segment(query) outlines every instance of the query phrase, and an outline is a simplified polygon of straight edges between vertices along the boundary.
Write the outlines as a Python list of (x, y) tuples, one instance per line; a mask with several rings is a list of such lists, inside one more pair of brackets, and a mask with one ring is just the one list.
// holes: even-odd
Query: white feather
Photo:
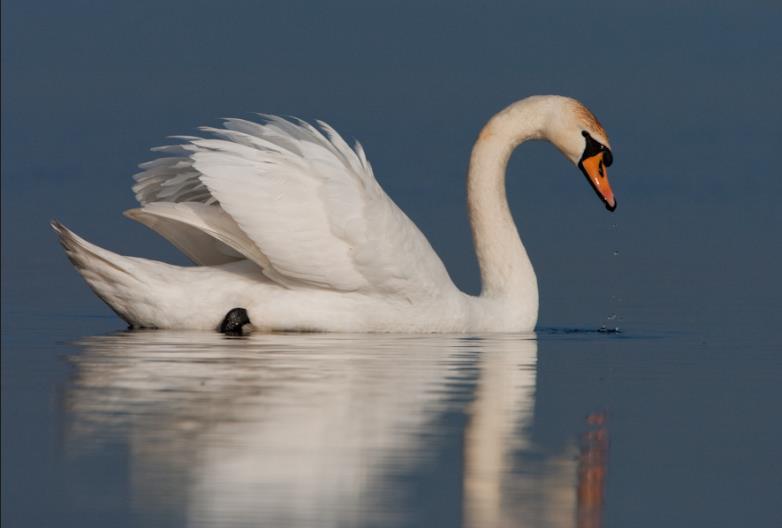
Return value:
[[(265, 115), (267, 122), (263, 124), (236, 119), (225, 120), (223, 129), (202, 127), (212, 138), (187, 137), (187, 143), (155, 149), (173, 156), (142, 164), (134, 190), (144, 208), (129, 215), (161, 233), (198, 264), (223, 263), (233, 254), (208, 239), (214, 239), (260, 264), (268, 277), (286, 287), (301, 286), (402, 296), (406, 299), (434, 295), (452, 285), (446, 269), (423, 235), (377, 184), (360, 144), (354, 150), (326, 123), (319, 122), (322, 131), (309, 124)], [(189, 206), (162, 208), (157, 202), (186, 202), (213, 204), (211, 210)], [(179, 233), (179, 226), (209, 231), (207, 239)], [(207, 227), (203, 222), (206, 214), (220, 224)], [(228, 243), (225, 236), (241, 244)]]

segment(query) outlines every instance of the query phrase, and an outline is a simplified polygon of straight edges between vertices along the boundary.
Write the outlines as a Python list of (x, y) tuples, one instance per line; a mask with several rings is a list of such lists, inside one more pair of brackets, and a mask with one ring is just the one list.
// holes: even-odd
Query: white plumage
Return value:
[[(182, 143), (153, 149), (167, 156), (142, 164), (133, 189), (142, 207), (125, 214), (161, 234), (192, 260), (197, 266), (185, 268), (142, 259), (123, 257), (94, 246), (54, 222), (69, 257), (96, 293), (134, 327), (215, 329), (230, 308), (245, 307), (254, 326), (269, 329), (347, 331), (532, 331), (537, 315), (537, 290), (535, 277), (509, 214), (504, 194), (504, 145), (513, 145), (533, 135), (541, 116), (563, 111), (575, 101), (552, 96), (525, 99), (494, 117), (476, 144), (471, 164), (469, 205), (484, 282), (499, 282), (508, 285), (500, 294), (493, 288), (477, 298), (459, 292), (426, 238), (380, 187), (359, 143), (351, 148), (333, 128), (319, 121), (317, 126), (265, 115), (262, 123), (227, 118), (221, 128), (201, 128), (207, 137), (180, 136)], [(502, 193), (485, 192), (501, 184)]]
[[(196, 228), (257, 263), (271, 280), (286, 287), (313, 287), (348, 292), (402, 294), (411, 297), (432, 294), (452, 284), (442, 263), (421, 232), (384, 192), (375, 179), (359, 143), (353, 150), (330, 126), (319, 122), (322, 131), (304, 122), (291, 122), (275, 116), (265, 116), (265, 125), (237, 119), (224, 120), (224, 129), (201, 128), (214, 139), (186, 138), (187, 144), (156, 149), (180, 155), (145, 164), (133, 189), (144, 208), (129, 215), (158, 217), (159, 228), (142, 221), (170, 240), (180, 232), (166, 224), (174, 222)], [(226, 259), (220, 262), (212, 256), (216, 249), (199, 242), (187, 250), (181, 248), (197, 264), (217, 264), (230, 261), (225, 247), (216, 248)], [(180, 207), (163, 209), (160, 202), (181, 202)], [(206, 255), (195, 254), (202, 248)]]

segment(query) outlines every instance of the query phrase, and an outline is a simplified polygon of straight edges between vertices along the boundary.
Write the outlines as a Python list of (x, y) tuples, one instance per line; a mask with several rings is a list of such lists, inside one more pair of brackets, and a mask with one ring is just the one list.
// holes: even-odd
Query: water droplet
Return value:
[(614, 250), (616, 251), (613, 251), (613, 256), (617, 256), (619, 255), (619, 251), (618, 250)]

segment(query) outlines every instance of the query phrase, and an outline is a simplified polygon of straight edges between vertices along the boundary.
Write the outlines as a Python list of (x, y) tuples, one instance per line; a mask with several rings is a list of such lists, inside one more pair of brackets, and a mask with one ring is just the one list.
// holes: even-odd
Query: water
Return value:
[[(160, 331), (108, 332), (67, 342), (59, 341), (76, 327), (97, 322), (60, 316), (48, 320), (56, 335), (22, 337), (4, 347), (7, 352), (25, 346), (27, 359), (3, 360), (3, 446), (16, 456), (4, 458), (4, 522), (9, 526), (59, 525), (166, 526), (475, 526), (591, 527), (596, 526), (773, 526), (781, 519), (775, 501), (782, 489), (776, 452), (781, 430), (777, 412), (781, 364), (776, 346), (683, 334), (630, 331), (610, 333), (574, 328), (546, 328), (534, 336), (448, 336), (278, 334), (231, 338), (209, 333)], [(110, 318), (100, 318), (97, 325), (117, 326)]]
[[(347, 2), (316, 4), (181, 1), (73, 2), (2, 2), (2, 523), (4, 527), (440, 527), (781, 527), (782, 468), (780, 461), (782, 378), (779, 126), (782, 121), (782, 35), (778, 2), (558, 3), (415, 4)], [(347, 137), (361, 139), (380, 184), (425, 233), (460, 287), (474, 293), (480, 288), (464, 206), (464, 177), (472, 143), (488, 117), (516, 99), (542, 92), (577, 96), (595, 112), (610, 136), (615, 160), (608, 173), (620, 207), (609, 215), (575, 169), (547, 144), (525, 143), (511, 159), (507, 182), (510, 205), (539, 278), (542, 311), (536, 336), (464, 336), (256, 335), (236, 340), (206, 333), (129, 332), (72, 270), (48, 225), (55, 217), (91, 241), (118, 252), (183, 264), (186, 260), (158, 236), (120, 216), (134, 205), (130, 178), (151, 147), (227, 116), (251, 118), (254, 111), (326, 120)]]

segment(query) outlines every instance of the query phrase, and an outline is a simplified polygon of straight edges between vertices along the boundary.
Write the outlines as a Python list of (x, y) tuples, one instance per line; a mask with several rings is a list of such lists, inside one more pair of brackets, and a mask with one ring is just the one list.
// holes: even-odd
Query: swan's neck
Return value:
[(536, 313), (538, 299), (537, 280), (529, 258), (520, 238), (508, 205), (505, 186), (505, 173), (512, 151), (525, 140), (542, 138), (545, 122), (545, 101), (535, 98), (529, 98), (512, 105), (493, 117), (481, 132), (472, 152), (468, 176), (468, 207), (473, 235), (482, 281), (481, 297), (498, 298), (511, 298), (517, 302), (535, 303)]

